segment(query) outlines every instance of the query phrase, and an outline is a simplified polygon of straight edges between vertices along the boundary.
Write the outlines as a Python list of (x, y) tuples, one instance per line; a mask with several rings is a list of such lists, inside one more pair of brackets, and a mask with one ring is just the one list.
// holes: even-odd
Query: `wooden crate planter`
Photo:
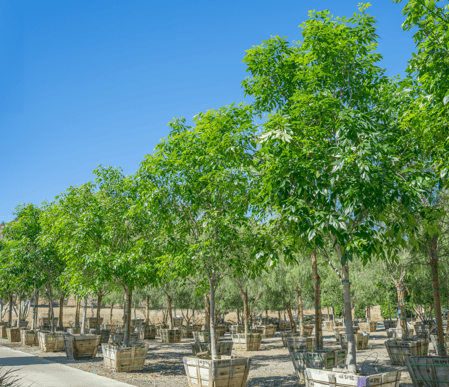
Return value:
[(259, 326), (259, 328), (262, 331), (260, 332), (263, 338), (275, 338), (276, 328), (274, 325), (263, 325)]
[(109, 341), (110, 331), (106, 329), (90, 329), (90, 334), (97, 335), (101, 336), (100, 337), (100, 344), (103, 343), (108, 343)]
[(233, 334), (244, 333), (245, 329), (243, 325), (231, 325), (230, 328), (230, 333)]
[(193, 338), (193, 327), (191, 326), (186, 326), (188, 327), (183, 327), (179, 330), (181, 330), (181, 337), (182, 339), (187, 338)]
[(73, 328), (68, 328), (67, 331), (67, 333), (74, 335), (75, 334), (80, 334), (81, 332), (81, 328), (75, 328), (71, 327)]
[(285, 321), (281, 321), (280, 323), (279, 321), (279, 330), (284, 330), (291, 329), (290, 324), (290, 323)]
[(0, 338), (4, 339), (7, 338), (6, 326), (0, 326), (0, 336), (1, 336)]
[(181, 327), (183, 322), (183, 318), (181, 317), (174, 317), (173, 320), (173, 328), (179, 328)]
[(261, 350), (260, 349), (262, 341), (262, 335), (258, 334), (232, 334), (232, 340), (234, 344), (234, 349), (238, 350), (255, 351)]
[(104, 319), (103, 318), (99, 318), (98, 321), (98, 327), (95, 326), (96, 320), (98, 318), (94, 317), (87, 317), (87, 328), (90, 329), (100, 328), (101, 323), (102, 324)]
[[(438, 336), (436, 335), (430, 335), (430, 340), (436, 353), (438, 353)], [(448, 336), (444, 336), (444, 344), (447, 351), (449, 347), (449, 336), (447, 335)]]
[(401, 371), (396, 371), (366, 376), (355, 375), (343, 372), (322, 370), (310, 368), (306, 368), (304, 375), (306, 386), (323, 387), (353, 387), (364, 386), (387, 387), (399, 387), (401, 375)]
[[(369, 333), (366, 334), (362, 333), (355, 333), (354, 336), (355, 336), (356, 344), (356, 350), (363, 350), (367, 349), (369, 341)], [(339, 343), (341, 346), (343, 350), (347, 350), (348, 346), (347, 334), (345, 333), (341, 333), (339, 337)]]
[[(114, 334), (110, 334), (109, 336), (108, 343), (111, 344), (119, 344), (123, 343), (124, 339), (124, 333), (116, 333)], [(138, 341), (139, 339), (139, 335), (136, 333), (131, 333), (130, 336), (130, 342), (133, 343)]]
[[(202, 332), (193, 332), (193, 337), (195, 342), (211, 342), (211, 336), (209, 332), (205, 331), (200, 331)], [(219, 336), (215, 335), (215, 340), (218, 341), (218, 337)]]
[(111, 344), (105, 344), (101, 344), (105, 367), (116, 372), (142, 371), (144, 366), (148, 350), (148, 346), (145, 344), (135, 344), (129, 347), (123, 347), (119, 345)]
[[(51, 324), (51, 318), (42, 316), (38, 318), (39, 322), (39, 325), (48, 326), (52, 325)], [(54, 317), (54, 325), (57, 326), (58, 324), (59, 319), (58, 317)]]
[(163, 324), (165, 325), (157, 325), (156, 328), (156, 333), (157, 337), (160, 337), (160, 331), (164, 329), (168, 329), (169, 328), (168, 325), (167, 325)]
[(156, 337), (156, 327), (151, 325), (144, 325), (137, 328), (137, 332), (139, 336), (139, 339), (143, 340), (146, 339), (155, 339)]
[(192, 325), (193, 331), (201, 332), (199, 331), (201, 331), (203, 326), (199, 324), (194, 324)]
[(162, 329), (160, 332), (162, 342), (165, 343), (180, 343), (181, 341), (181, 331), (178, 329)]
[(376, 332), (377, 330), (377, 322), (371, 322), (369, 323), (359, 323), (359, 329), (368, 333)]
[(387, 340), (385, 343), (387, 350), (388, 354), (393, 365), (406, 365), (406, 361), (409, 357), (414, 356), (427, 356), (428, 353), (429, 341), (424, 339), (425, 340)]
[[(314, 326), (310, 325), (304, 325), (303, 330), (303, 335), (304, 337), (308, 337), (311, 336), (314, 329)], [(298, 330), (300, 329), (298, 326)]]
[(331, 370), (345, 361), (346, 357), (346, 351), (342, 350), (298, 350), (290, 353), (292, 361), (298, 380), (301, 385), (305, 383), (304, 374), (306, 368), (320, 369)]
[(100, 344), (101, 337), (98, 335), (89, 334), (87, 335), (78, 335), (64, 334), (64, 345), (66, 354), (68, 359), (73, 360), (83, 360), (94, 359), (96, 356), (98, 348)]
[(215, 326), (215, 334), (218, 336), (224, 336), (226, 332), (226, 326), (222, 325), (219, 325)]
[(449, 387), (449, 357), (425, 356), (420, 357), (410, 356), (406, 361), (406, 365), (413, 383), (413, 387)]
[(145, 320), (143, 319), (139, 319), (135, 318), (137, 319), (131, 319), (131, 328), (135, 328), (139, 326), (144, 324)]
[(228, 359), (208, 360), (191, 357), (184, 357), (183, 359), (185, 370), (187, 376), (189, 387), (246, 387), (251, 360), (250, 358), (238, 358)]
[(419, 339), (425, 339), (429, 340), (430, 339), (430, 335), (436, 333), (436, 329), (431, 326), (433, 325), (425, 324), (416, 324), (415, 323), (414, 328), (416, 334)]
[(38, 346), (39, 342), (38, 338), (37, 331), (33, 330), (21, 330), (20, 333), (21, 344), (24, 346)]
[(116, 332), (117, 328), (117, 325), (113, 324), (102, 324), (101, 327), (101, 329), (105, 329), (109, 330), (111, 334), (116, 333), (118, 332)]
[(61, 333), (44, 332), (38, 331), (39, 346), (42, 352), (55, 352), (64, 350), (64, 339)]
[(19, 342), (21, 341), (20, 334), (20, 329), (18, 328), (6, 328), (7, 341), (10, 343), (15, 342)]
[(293, 333), (292, 331), (288, 331), (286, 332), (280, 332), (280, 334), (283, 344), (284, 347), (287, 347), (287, 343), (286, 339), (289, 337), (300, 337), (300, 332)]
[(315, 338), (313, 337), (287, 337), (286, 339), (287, 347), (289, 351), (289, 353), (296, 352), (302, 350), (307, 350), (311, 351), (315, 349)]
[[(233, 344), (235, 343), (231, 342), (220, 342), (220, 341), (216, 343), (216, 347), (217, 355), (221, 355), (230, 356), (232, 355)], [(211, 354), (211, 343), (201, 343), (198, 342), (191, 344), (192, 348), (192, 351), (193, 355), (197, 355), (199, 353), (208, 352), (209, 357)]]
[[(341, 334), (345, 334), (346, 332), (346, 327), (342, 326), (344, 327), (334, 327), (333, 329), (335, 338), (338, 343), (340, 339), (339, 337)], [(356, 326), (353, 327), (354, 333), (355, 334), (357, 334), (359, 332), (360, 328)]]
[(397, 321), (393, 320), (389, 321), (391, 320), (384, 320), (383, 322), (385, 329), (387, 329), (396, 328), (397, 324)]
[[(396, 339), (402, 339), (403, 334), (402, 333), (402, 329), (400, 328), (391, 328), (386, 330), (388, 339), (389, 338)], [(408, 330), (408, 337), (409, 339), (413, 339), (413, 332), (412, 330)]]
[(17, 320), (15, 320), (13, 324), (14, 327), (23, 328), (27, 328), (29, 322), (25, 320), (21, 320), (19, 325), (19, 321)]

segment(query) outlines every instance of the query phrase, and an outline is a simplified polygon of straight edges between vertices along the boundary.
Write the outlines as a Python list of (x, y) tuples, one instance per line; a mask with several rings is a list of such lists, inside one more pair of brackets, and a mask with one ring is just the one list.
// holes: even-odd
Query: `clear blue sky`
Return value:
[[(13, 220), (13, 208), (22, 203), (40, 203), (45, 199), (49, 200), (72, 185), (79, 185), (92, 179), (92, 171), (98, 164), (121, 166), (126, 174), (134, 174), (145, 154), (151, 153), (159, 140), (169, 133), (168, 123), (174, 116), (190, 119), (199, 112), (244, 100), (240, 83), (247, 75), (243, 59), (246, 50), (273, 35), (285, 36), (292, 40), (300, 40), (299, 24), (307, 19), (308, 11), (329, 9), (334, 15), (345, 16), (357, 11), (358, 0), (277, 0), (222, 1), (80, 0), (0, 0), (0, 222)], [(397, 5), (390, 0), (373, 0), (369, 12), (378, 18), (379, 50), (384, 57), (383, 65), (389, 75), (402, 74), (414, 48), (412, 36), (401, 29), (403, 4)]]

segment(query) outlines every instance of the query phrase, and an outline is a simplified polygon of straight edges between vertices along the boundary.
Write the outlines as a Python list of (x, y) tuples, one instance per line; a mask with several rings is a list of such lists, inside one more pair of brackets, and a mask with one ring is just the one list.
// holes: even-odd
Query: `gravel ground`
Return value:
[[(153, 340), (145, 340), (150, 346), (144, 370), (140, 372), (124, 373), (114, 373), (104, 368), (103, 359), (100, 348), (96, 358), (90, 361), (71, 361), (67, 359), (64, 352), (42, 353), (38, 347), (20, 346), (20, 343), (7, 343), (5, 339), (0, 339), (0, 344), (15, 349), (41, 357), (53, 362), (58, 362), (76, 368), (130, 384), (135, 386), (168, 387), (188, 387), (186, 375), (181, 357), (191, 355), (191, 345), (194, 339), (183, 339), (181, 343), (175, 344), (163, 344), (159, 339)], [(233, 351), (233, 356), (246, 357), (251, 357), (252, 359), (247, 387), (266, 387), (299, 386), (287, 348), (282, 348), (282, 342), (278, 332), (275, 338), (263, 340), (261, 350), (252, 352), (242, 351)], [(368, 374), (398, 370), (403, 371), (400, 387), (412, 387), (406, 367), (391, 366), (384, 342), (387, 338), (383, 325), (378, 324), (378, 332), (370, 334), (370, 343), (367, 350), (357, 352), (358, 363)], [(334, 336), (325, 332), (325, 348), (337, 348)], [(230, 335), (226, 334), (225, 340), (230, 340)], [(428, 348), (432, 354), (432, 349)]]

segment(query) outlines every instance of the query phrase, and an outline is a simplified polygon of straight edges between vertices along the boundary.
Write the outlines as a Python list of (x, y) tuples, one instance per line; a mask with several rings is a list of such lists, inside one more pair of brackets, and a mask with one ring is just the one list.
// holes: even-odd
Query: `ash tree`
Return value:
[(259, 140), (258, 171), (264, 183), (258, 199), (268, 209), (276, 211), (282, 222), (299, 244), (306, 242), (313, 249), (330, 243), (338, 258), (344, 298), (348, 353), (346, 364), (350, 372), (356, 373), (356, 352), (351, 310), (350, 264), (355, 258), (366, 262), (375, 256), (381, 255), (385, 243), (382, 238), (384, 229), (392, 230), (395, 243), (405, 244), (405, 235), (410, 220), (408, 211), (398, 223), (391, 224), (389, 214), (400, 210), (399, 202), (408, 209), (418, 200), (422, 174), (414, 172), (406, 163), (414, 154), (414, 148), (400, 142), (402, 134), (389, 99), (395, 88), (377, 63), (382, 57), (376, 52), (377, 42), (375, 19), (366, 13), (367, 5), (360, 5), (359, 13), (350, 18), (335, 18), (327, 11), (310, 13), (310, 19), (301, 24), (303, 40), (291, 46), (284, 38), (274, 37), (249, 50), (244, 60), (252, 76), (243, 82), (246, 93), (255, 99), (254, 105), (260, 114), (269, 113)]

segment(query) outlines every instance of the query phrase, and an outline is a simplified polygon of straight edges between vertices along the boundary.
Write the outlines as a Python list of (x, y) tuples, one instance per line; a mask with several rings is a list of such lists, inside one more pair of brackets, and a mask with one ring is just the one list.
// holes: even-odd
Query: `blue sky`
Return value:
[[(299, 24), (307, 19), (308, 11), (329, 9), (334, 15), (348, 16), (357, 11), (358, 1), (336, 0), (221, 1), (79, 0), (50, 1), (0, 0), (0, 222), (13, 220), (13, 208), (22, 203), (40, 203), (44, 200), (51, 200), (72, 185), (79, 185), (92, 179), (92, 172), (98, 164), (121, 166), (126, 174), (134, 174), (145, 154), (151, 153), (159, 140), (169, 133), (168, 123), (174, 116), (190, 119), (199, 112), (244, 100), (241, 82), (248, 74), (242, 60), (246, 50), (273, 35), (286, 36), (291, 40), (300, 40)], [(402, 74), (414, 48), (412, 35), (401, 30), (403, 4), (398, 5), (389, 0), (373, 0), (369, 12), (378, 18), (379, 50), (384, 57), (382, 64), (390, 75)]]

